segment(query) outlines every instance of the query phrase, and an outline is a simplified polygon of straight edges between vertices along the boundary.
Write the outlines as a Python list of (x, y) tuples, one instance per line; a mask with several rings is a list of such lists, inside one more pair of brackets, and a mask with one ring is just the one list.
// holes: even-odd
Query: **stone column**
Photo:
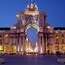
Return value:
[(20, 35), (19, 42), (19, 50), (21, 53), (21, 37)]
[(40, 40), (40, 36), (38, 36), (38, 50), (40, 54), (41, 45), (39, 44), (41, 43)]
[(23, 48), (22, 46), (23, 50), (23, 54), (25, 51), (25, 41), (26, 39), (24, 35), (23, 38), (23, 46), (22, 44)]
[(8, 41), (8, 38), (6, 36), (5, 38), (5, 42), (7, 45)]
[(4, 52), (5, 40), (4, 35), (2, 35), (2, 40), (3, 52), (4, 54)]
[(16, 41), (16, 49), (18, 55), (19, 49), (19, 40), (17, 36)]
[(4, 48), (5, 52), (5, 53), (9, 54), (9, 46), (8, 41), (8, 37), (9, 36), (5, 37), (5, 50)]
[(21, 36), (21, 52), (23, 52), (23, 47), (24, 49), (23, 44), (23, 39), (24, 41), (23, 36)]
[(41, 34), (39, 34), (38, 40), (38, 44), (39, 52), (40, 54), (44, 53), (44, 42), (43, 35)]
[(41, 39), (41, 46), (40, 53), (43, 53), (42, 45), (43, 47), (42, 40), (42, 35), (40, 41)]
[(53, 40), (52, 43), (53, 47), (52, 45), (53, 48), (52, 48), (54, 55), (55, 53), (55, 45)]
[(42, 48), (44, 54), (44, 38), (42, 34)]
[(10, 54), (12, 51), (12, 39), (10, 37), (9, 49)]
[(46, 50), (45, 50), (47, 54), (48, 47), (47, 49), (48, 38), (47, 40), (47, 34), (46, 36)]
[(61, 51), (62, 53), (61, 44), (60, 42), (59, 47), (59, 51)]
[(48, 49), (47, 46), (48, 42), (47, 33), (44, 33), (44, 37), (43, 35), (44, 39), (44, 51), (46, 54)]

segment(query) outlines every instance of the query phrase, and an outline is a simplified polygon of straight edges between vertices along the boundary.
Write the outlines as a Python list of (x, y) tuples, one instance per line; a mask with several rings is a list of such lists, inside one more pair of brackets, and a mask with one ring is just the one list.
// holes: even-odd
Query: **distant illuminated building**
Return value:
[[(9, 28), (0, 28), (0, 53), (8, 53), (6, 54), (14, 53), (18, 54), (29, 53), (36, 53), (41, 54), (48, 53), (52, 54), (50, 53), (56, 53), (56, 51), (60, 51), (64, 53), (65, 53), (65, 28), (61, 27), (56, 27), (54, 28), (47, 23), (46, 18), (47, 16), (45, 12), (40, 12), (38, 9), (37, 5), (35, 5), (35, 4), (31, 2), (23, 12), (19, 12), (16, 16), (17, 16), (17, 23), (11, 27)], [(32, 46), (27, 37), (27, 34), (26, 33), (29, 28), (31, 28), (31, 27), (36, 29), (38, 33), (37, 32), (38, 37), (37, 35), (37, 41), (34, 48), (33, 46), (32, 48)]]

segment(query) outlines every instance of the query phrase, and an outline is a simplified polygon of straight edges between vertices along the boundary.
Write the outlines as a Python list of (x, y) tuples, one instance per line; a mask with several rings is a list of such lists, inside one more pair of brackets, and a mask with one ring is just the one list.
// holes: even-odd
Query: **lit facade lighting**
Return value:
[(34, 50), (34, 52), (38, 52), (38, 45), (36, 41), (36, 46)]
[(4, 50), (3, 49), (3, 46), (1, 44), (0, 46), (0, 51)]
[(43, 53), (42, 48), (41, 46), (40, 53)]
[(16, 17), (19, 17), (19, 15), (16, 15)]
[(19, 50), (19, 45), (17, 50), (18, 52)]
[(21, 48), (21, 51), (23, 51), (23, 48)]
[(55, 32), (58, 33), (58, 31)]
[(7, 37), (8, 35), (9, 34), (4, 35)]
[(16, 29), (16, 26), (12, 26), (14, 27), (11, 27), (11, 29)]
[(4, 38), (8, 37), (8, 35), (7, 33), (4, 37)]
[(56, 38), (58, 39), (58, 35)]
[(47, 28), (50, 29), (52, 27), (48, 26)]
[(39, 11), (35, 10), (37, 11), (30, 11), (26, 10), (25, 13), (25, 14), (30, 15), (34, 15), (32, 16), (37, 15), (39, 14)]

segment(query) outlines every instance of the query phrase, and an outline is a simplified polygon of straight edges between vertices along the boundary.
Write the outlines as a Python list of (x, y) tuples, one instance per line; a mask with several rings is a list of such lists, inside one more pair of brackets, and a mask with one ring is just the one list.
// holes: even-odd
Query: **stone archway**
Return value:
[[(46, 13), (44, 12), (40, 12), (38, 9), (37, 5), (33, 4), (35, 3), (29, 3), (31, 4), (27, 5), (27, 7), (24, 12), (21, 12), (17, 15), (18, 21), (17, 25), (18, 24), (16, 27), (18, 28), (19, 32), (22, 32), (23, 33), (19, 35), (23, 35), (22, 34), (24, 35), (23, 39), (24, 37), (23, 43), (22, 49), (23, 47), (24, 49), (25, 45), (24, 46), (26, 38), (24, 38), (28, 36), (26, 36), (26, 31), (30, 28), (35, 28), (37, 31), (37, 37), (38, 37), (37, 41), (36, 46), (38, 46), (38, 53), (42, 53), (46, 52), (46, 44), (47, 46), (46, 37), (44, 40), (45, 35), (45, 31), (47, 31), (47, 27), (48, 25), (46, 21)], [(21, 31), (21, 30), (22, 30), (23, 31)], [(45, 45), (45, 46), (44, 47), (44, 45)], [(25, 52), (25, 49), (24, 50)]]
[[(27, 39), (27, 45), (29, 45), (29, 49), (34, 50), (32, 51), (27, 51), (30, 52), (34, 52), (32, 53), (36, 52), (34, 53), (38, 52), (38, 45), (37, 41), (38, 37), (37, 34), (38, 36), (38, 32), (36, 28), (32, 27), (28, 28), (28, 29), (26, 33), (28, 41)], [(28, 48), (28, 47), (27, 46), (27, 48)]]
[(28, 24), (26, 27), (25, 33), (29, 28), (33, 28), (37, 30), (38, 33), (39, 29), (39, 26), (38, 26), (34, 24)]

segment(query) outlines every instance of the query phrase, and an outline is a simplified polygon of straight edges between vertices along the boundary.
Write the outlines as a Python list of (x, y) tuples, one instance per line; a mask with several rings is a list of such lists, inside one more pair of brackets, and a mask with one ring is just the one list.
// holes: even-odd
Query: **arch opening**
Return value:
[[(37, 47), (37, 39), (38, 39), (38, 36), (37, 35), (38, 32), (36, 28), (33, 27), (30, 28), (26, 31), (27, 37), (28, 38), (28, 44), (30, 48), (29, 49), (32, 49), (32, 51), (27, 51), (27, 52), (37, 52), (37, 49), (38, 47)], [(28, 48), (28, 47), (27, 48)]]
[(26, 31), (27, 37), (32, 46), (34, 46), (37, 41), (37, 30), (34, 28), (30, 28)]

